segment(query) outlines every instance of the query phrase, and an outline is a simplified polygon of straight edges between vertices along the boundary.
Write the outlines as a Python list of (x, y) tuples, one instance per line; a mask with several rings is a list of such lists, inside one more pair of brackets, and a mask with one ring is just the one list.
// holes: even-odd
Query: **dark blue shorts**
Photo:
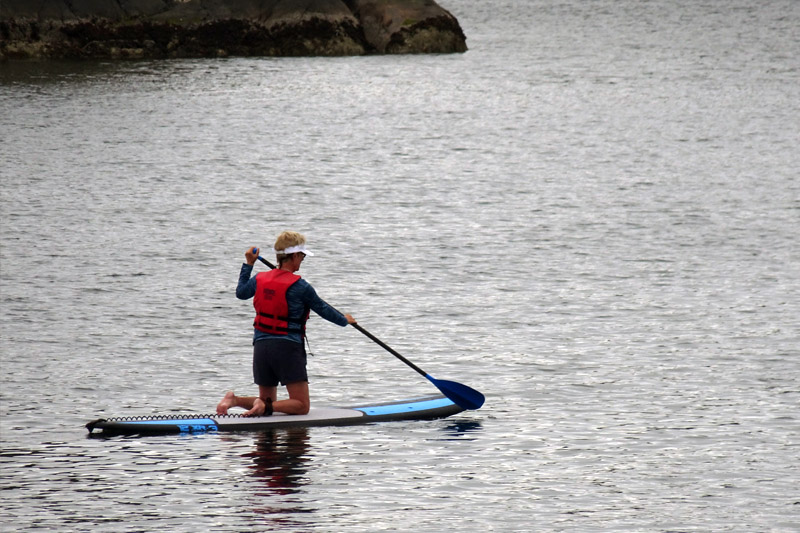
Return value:
[(306, 368), (307, 360), (304, 344), (282, 339), (265, 339), (254, 342), (253, 361), (253, 374), (255, 384), (268, 387), (276, 386), (280, 383), (284, 385), (296, 382), (308, 382), (308, 377)]

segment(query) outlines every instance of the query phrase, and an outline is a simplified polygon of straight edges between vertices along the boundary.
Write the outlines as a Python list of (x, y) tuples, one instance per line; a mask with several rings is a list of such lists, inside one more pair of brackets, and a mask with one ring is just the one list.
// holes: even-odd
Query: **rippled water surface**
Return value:
[[(446, 5), (463, 25), (471, 50), (464, 55), (136, 62), (0, 64), (1, 253), (2, 432), (0, 525), (18, 530), (155, 531), (794, 531), (800, 518), (800, 362), (800, 155), (800, 4), (793, 1), (744, 2), (616, 1), (517, 2), (457, 0)], [(437, 378), (463, 382), (487, 394), (485, 408), (436, 421), (205, 436), (88, 439), (83, 424), (100, 416), (212, 411), (224, 390), (251, 391), (250, 305), (233, 297), (244, 248), (267, 245), (287, 227), (304, 232), (317, 252), (301, 269), (323, 297)], [(401, 399), (435, 392), (427, 381), (353, 329), (341, 329), (317, 319), (310, 322), (312, 401), (317, 405), (349, 405), (363, 401)]]

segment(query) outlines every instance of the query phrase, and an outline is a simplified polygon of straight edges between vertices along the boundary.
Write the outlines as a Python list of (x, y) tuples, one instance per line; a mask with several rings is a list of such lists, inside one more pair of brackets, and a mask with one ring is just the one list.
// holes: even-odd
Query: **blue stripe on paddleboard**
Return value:
[(446, 397), (432, 400), (379, 406), (359, 407), (352, 408), (363, 412), (367, 415), (373, 416), (388, 415), (408, 412), (421, 411), (449, 406), (454, 403)]
[(177, 427), (179, 432), (184, 433), (193, 433), (216, 432), (218, 429), (216, 422), (209, 418), (198, 418), (194, 419), (183, 419), (161, 420), (127, 421), (126, 424), (141, 425), (158, 425), (173, 426)]

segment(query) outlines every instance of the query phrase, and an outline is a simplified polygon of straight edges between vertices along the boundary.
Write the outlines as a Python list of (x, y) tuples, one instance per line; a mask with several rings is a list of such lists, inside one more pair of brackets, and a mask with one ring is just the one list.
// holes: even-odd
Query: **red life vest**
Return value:
[(256, 290), (253, 302), (256, 313), (254, 327), (262, 332), (280, 335), (285, 335), (291, 330), (299, 331), (303, 337), (305, 329), (305, 324), (309, 314), (308, 310), (300, 317), (289, 317), (289, 310), (285, 292), (302, 277), (279, 268), (264, 272), (256, 274)]

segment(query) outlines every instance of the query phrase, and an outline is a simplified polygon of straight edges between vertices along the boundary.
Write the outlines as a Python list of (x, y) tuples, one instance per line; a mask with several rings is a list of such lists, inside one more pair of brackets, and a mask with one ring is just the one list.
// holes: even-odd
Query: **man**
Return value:
[[(217, 407), (217, 414), (227, 414), (229, 407), (240, 407), (246, 409), (244, 416), (269, 416), (274, 411), (289, 414), (308, 414), (310, 401), (304, 341), (305, 335), (305, 323), (311, 310), (327, 320), (343, 327), (357, 322), (351, 315), (340, 313), (319, 297), (311, 285), (296, 274), (306, 256), (314, 256), (306, 247), (306, 239), (301, 233), (286, 231), (279, 235), (273, 248), (278, 265), (276, 269), (251, 276), (253, 266), (258, 256), (258, 248), (252, 247), (245, 252), (246, 263), (242, 265), (236, 295), (241, 300), (252, 298), (256, 314), (253, 342), (253, 366), (254, 382), (259, 386), (259, 395), (255, 397), (237, 397), (232, 390), (227, 392)], [(285, 385), (290, 399), (277, 401), (277, 387), (279, 383)]]

